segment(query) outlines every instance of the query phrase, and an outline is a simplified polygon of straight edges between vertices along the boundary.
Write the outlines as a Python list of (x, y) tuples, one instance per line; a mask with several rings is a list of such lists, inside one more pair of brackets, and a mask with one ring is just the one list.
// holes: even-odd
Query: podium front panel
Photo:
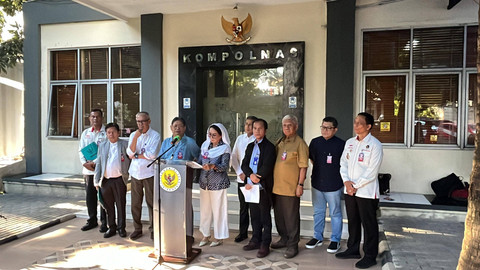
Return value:
[(191, 216), (192, 215), (191, 192), (192, 170), (182, 162), (172, 162), (169, 164), (161, 164), (159, 174), (160, 196), (160, 215), (161, 247), (160, 254), (162, 257), (166, 256), (180, 258), (187, 258), (191, 246), (191, 242), (188, 236), (192, 236), (193, 230), (190, 229), (193, 227)]

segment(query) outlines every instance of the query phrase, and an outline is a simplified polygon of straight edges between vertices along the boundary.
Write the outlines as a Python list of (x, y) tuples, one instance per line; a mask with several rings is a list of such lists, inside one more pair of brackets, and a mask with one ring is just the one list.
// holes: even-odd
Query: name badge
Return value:
[(332, 155), (329, 154), (327, 157), (327, 161), (326, 159), (327, 164), (331, 164), (332, 162)]
[(258, 165), (259, 156), (255, 156), (253, 161), (253, 165)]
[(358, 157), (358, 161), (361, 162), (365, 161), (364, 160), (364, 153), (360, 153)]
[(287, 152), (285, 150), (282, 154), (282, 157), (281, 158), (283, 161), (286, 160), (287, 156)]
[(183, 154), (180, 150), (177, 155), (177, 159), (183, 159)]

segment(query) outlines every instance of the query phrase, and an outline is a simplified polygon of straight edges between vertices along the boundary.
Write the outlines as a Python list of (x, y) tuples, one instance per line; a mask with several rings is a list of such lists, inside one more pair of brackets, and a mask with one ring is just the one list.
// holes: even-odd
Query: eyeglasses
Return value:
[(220, 135), (218, 134), (216, 134), (208, 133), (208, 137), (210, 137), (215, 138), (216, 137)]
[(330, 131), (336, 128), (332, 126), (332, 127), (321, 126), (321, 129), (324, 131)]
[(136, 120), (137, 123), (144, 123), (149, 121), (151, 119), (148, 119), (144, 120)]

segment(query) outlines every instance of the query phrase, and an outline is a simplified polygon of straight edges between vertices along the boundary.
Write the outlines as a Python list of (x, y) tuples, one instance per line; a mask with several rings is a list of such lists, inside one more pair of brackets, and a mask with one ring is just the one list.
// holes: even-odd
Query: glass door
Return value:
[(238, 69), (223, 69), (217, 70), (213, 69), (203, 70), (201, 74), (203, 87), (203, 112), (202, 127), (203, 133), (199, 134), (200, 141), (205, 140), (205, 133), (208, 126), (213, 123), (218, 122), (223, 124), (228, 131), (232, 148), (237, 137), (244, 132), (244, 123), (246, 118), (250, 115), (265, 119), (268, 122), (269, 128), (267, 132), (267, 138), (274, 143), (282, 134), (281, 122), (282, 116), (284, 86), (283, 77), (283, 67), (274, 67), (272, 68)]

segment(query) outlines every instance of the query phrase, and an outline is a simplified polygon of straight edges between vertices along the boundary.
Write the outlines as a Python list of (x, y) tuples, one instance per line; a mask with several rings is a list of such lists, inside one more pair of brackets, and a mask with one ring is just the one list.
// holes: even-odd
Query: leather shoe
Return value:
[(335, 257), (341, 259), (358, 259), (362, 257), (358, 251), (357, 252), (348, 249), (344, 251), (339, 253), (335, 254)]
[(248, 251), (256, 249), (259, 249), (261, 244), (250, 241), (247, 245), (243, 246), (243, 250)]
[(124, 229), (119, 229), (118, 232), (119, 236), (123, 238), (127, 236), (126, 230)]
[(105, 231), (104, 238), (108, 238), (113, 236), (116, 235), (116, 230), (111, 228), (107, 230), (107, 231), (106, 233)]
[(286, 243), (284, 241), (280, 240), (276, 242), (271, 244), (271, 248), (273, 249), (277, 249), (286, 247)]
[(106, 225), (102, 224), (100, 227), (99, 231), (100, 233), (104, 233), (107, 232), (108, 228)]
[(258, 257), (256, 258), (263, 258), (267, 256), (268, 254), (269, 256), (270, 250), (269, 245), (261, 244), (260, 247), (259, 251), (258, 251), (256, 256)]
[(135, 231), (130, 234), (130, 238), (131, 240), (135, 240), (141, 237), (142, 235), (142, 231)]
[(241, 242), (249, 237), (245, 236), (247, 235), (245, 235), (240, 234), (236, 236), (234, 241), (238, 243), (239, 242)]
[(375, 258), (364, 257), (364, 258), (357, 262), (355, 265), (357, 268), (364, 269), (368, 268), (377, 264), (377, 263)]
[(291, 247), (287, 248), (287, 249), (284, 254), (284, 257), (288, 259), (291, 258), (295, 257), (298, 253), (298, 247)]
[(82, 231), (86, 231), (94, 228), (98, 226), (98, 223), (88, 223), (81, 228)]

